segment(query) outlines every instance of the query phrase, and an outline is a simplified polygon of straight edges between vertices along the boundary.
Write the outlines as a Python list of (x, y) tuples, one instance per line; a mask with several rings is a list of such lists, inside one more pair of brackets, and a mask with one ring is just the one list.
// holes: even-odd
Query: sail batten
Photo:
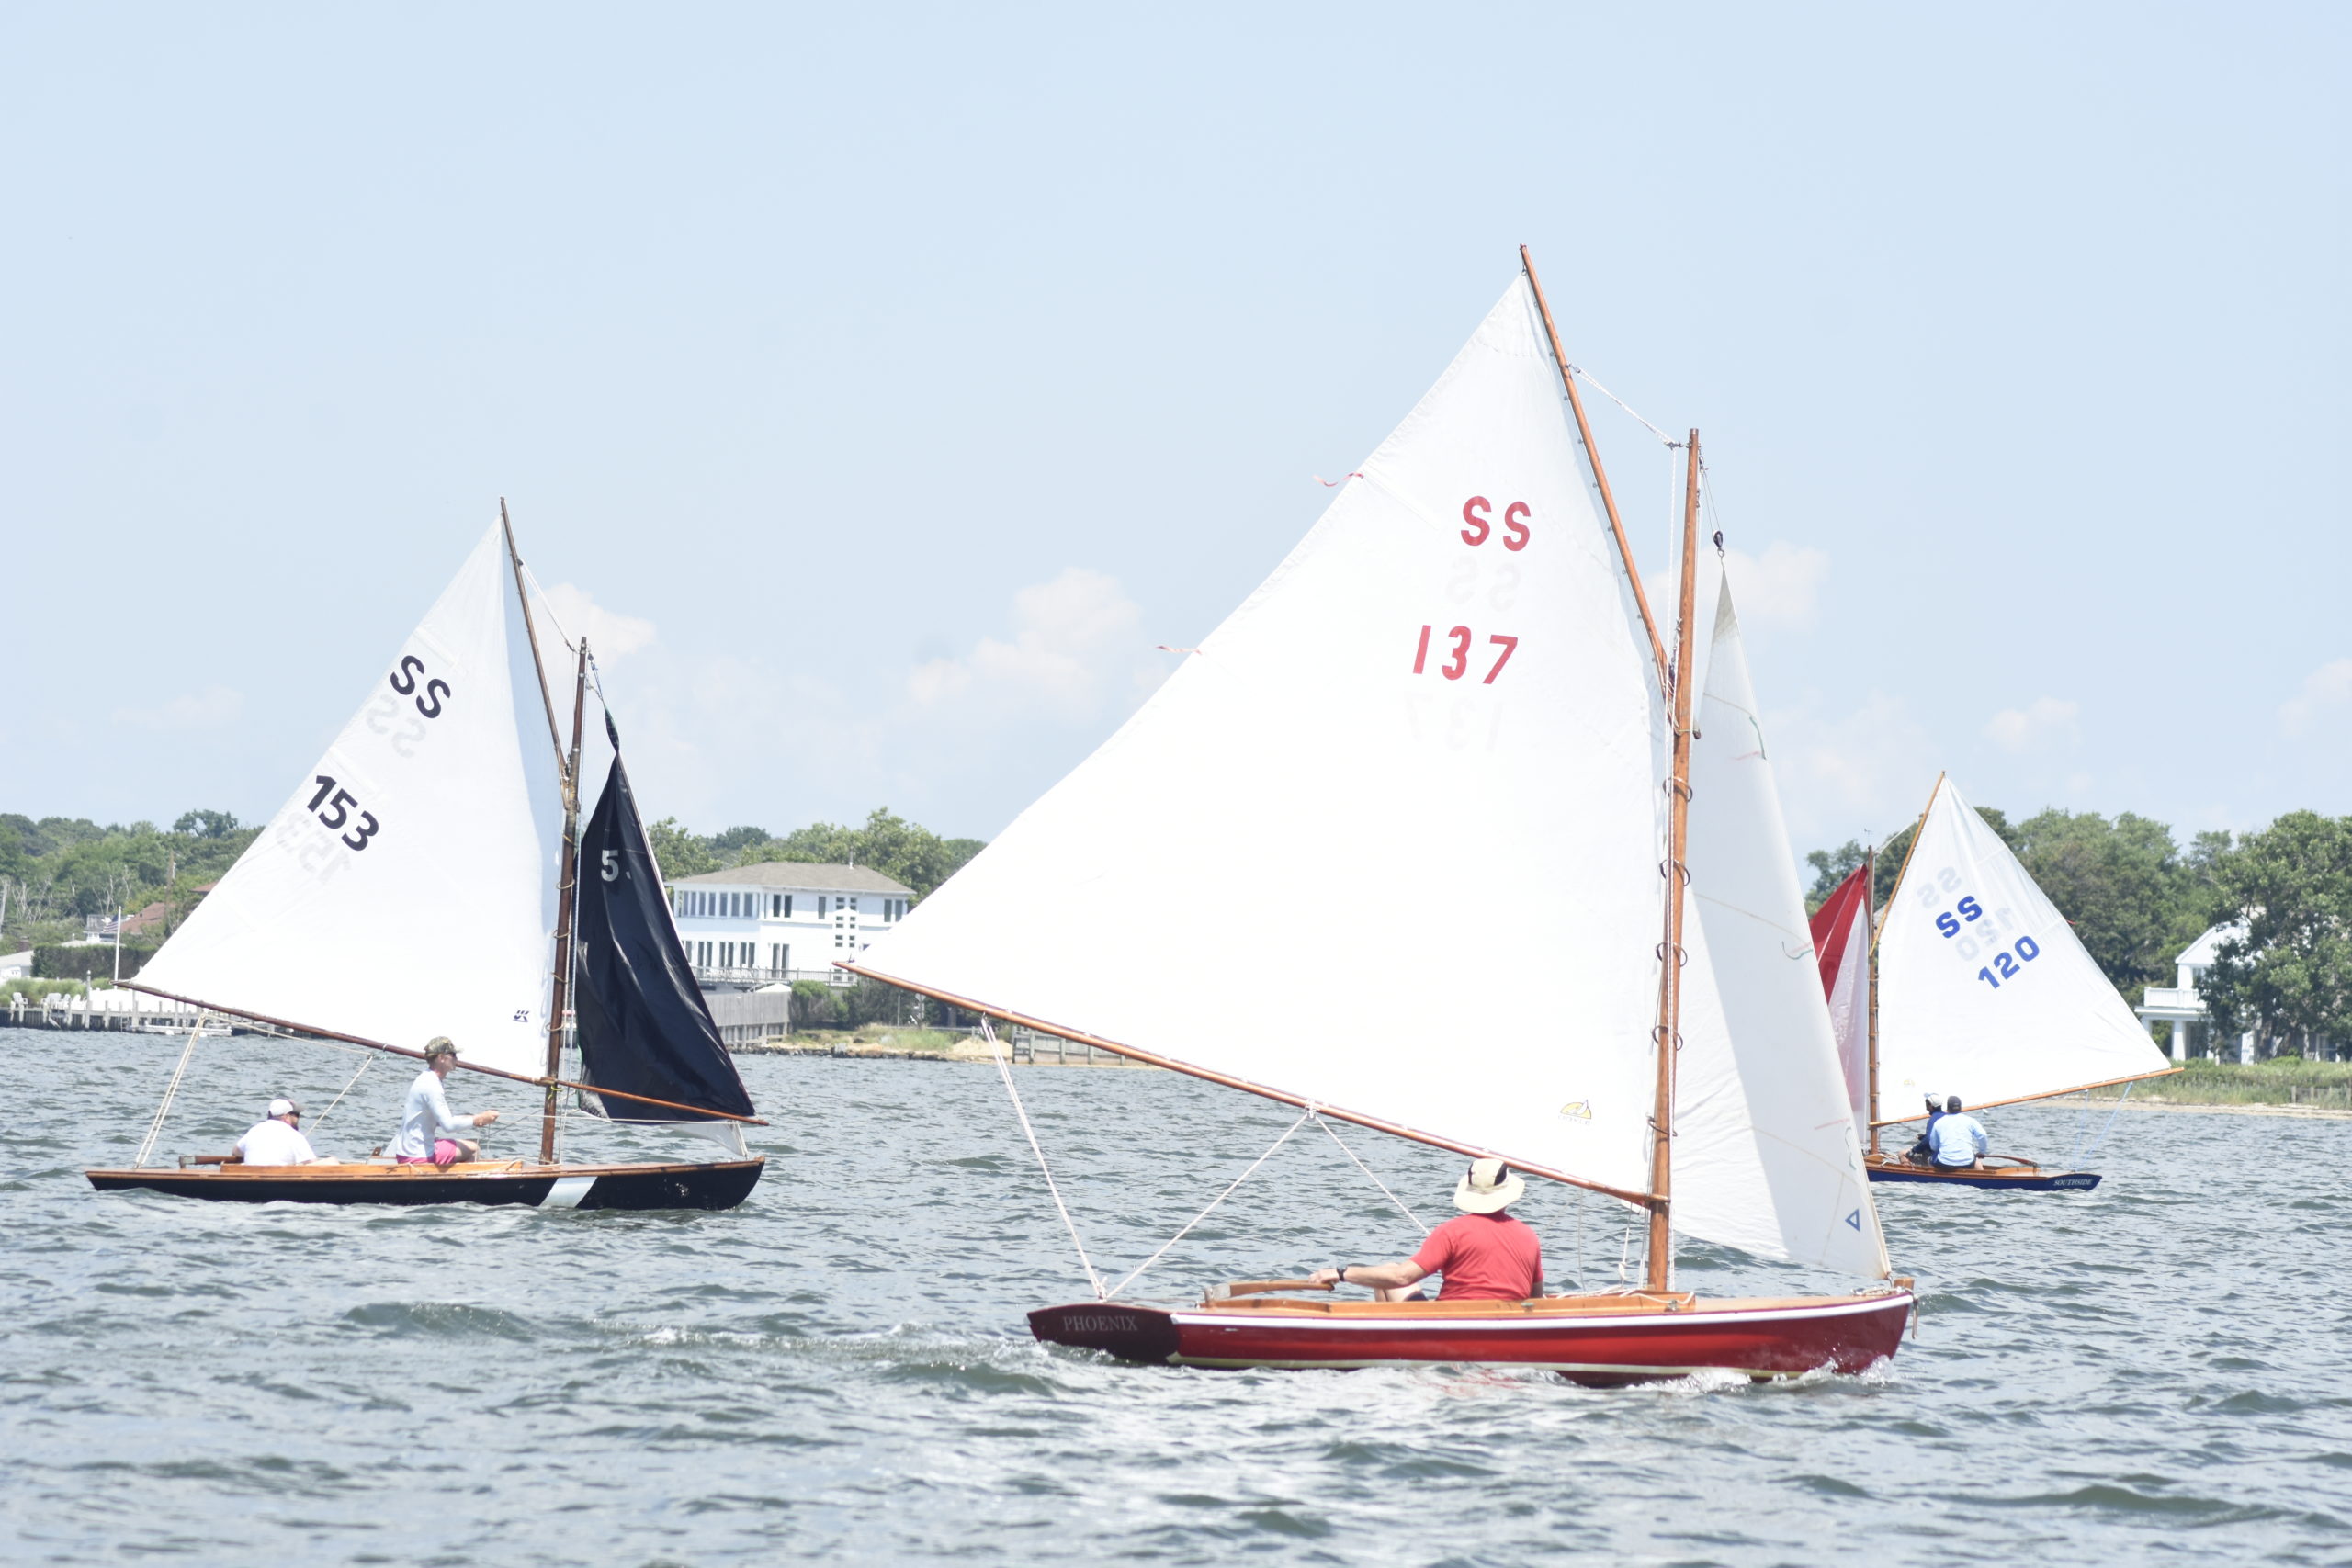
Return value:
[(1968, 1107), (2017, 1103), (2170, 1073), (2174, 1069), (2055, 907), (2005, 844), (1947, 779), (1942, 781), (1919, 828), (1879, 935), (1878, 1125), (1924, 1117), (1923, 1094), (1958, 1095)]

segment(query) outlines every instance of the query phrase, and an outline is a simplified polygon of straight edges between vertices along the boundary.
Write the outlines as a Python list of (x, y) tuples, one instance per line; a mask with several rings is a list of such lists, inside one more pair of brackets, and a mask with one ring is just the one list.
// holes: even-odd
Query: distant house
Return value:
[[(2210, 928), (2177, 956), (2177, 984), (2172, 987), (2147, 987), (2143, 1003), (2134, 1010), (2145, 1025), (2168, 1021), (2173, 1026), (2171, 1055), (2175, 1061), (2185, 1061), (2192, 1055), (2210, 1054), (2218, 1059), (2232, 1057), (2244, 1064), (2256, 1060), (2256, 1035), (2252, 1030), (2240, 1033), (2234, 1041), (2213, 1038), (2213, 1027), (2199, 987), (2223, 943), (2245, 938), (2247, 930), (2243, 922), (2229, 922)], [(2337, 1053), (2327, 1040), (2306, 1037), (2299, 1043), (2280, 1042), (2280, 1054), (2328, 1057)]]
[(912, 888), (866, 867), (802, 863), (766, 863), (671, 880), (667, 886), (675, 927), (698, 981), (707, 988), (752, 987), (808, 977), (845, 985), (851, 978), (831, 966), (836, 960), (854, 958), (875, 937), (905, 917), (914, 898)]
[[(2177, 956), (2177, 985), (2172, 987), (2147, 987), (2143, 1003), (2134, 1010), (2145, 1025), (2165, 1021), (2172, 1025), (2171, 1056), (2177, 1063), (2188, 1059), (2193, 1043), (2210, 1044), (2213, 1056), (2222, 1057), (2229, 1048), (2223, 1043), (2211, 1041), (2211, 1023), (2198, 987), (2222, 943), (2245, 935), (2242, 921), (2211, 926)], [(2249, 1031), (2236, 1043), (2235, 1055), (2240, 1061), (2252, 1061), (2254, 1036)]]

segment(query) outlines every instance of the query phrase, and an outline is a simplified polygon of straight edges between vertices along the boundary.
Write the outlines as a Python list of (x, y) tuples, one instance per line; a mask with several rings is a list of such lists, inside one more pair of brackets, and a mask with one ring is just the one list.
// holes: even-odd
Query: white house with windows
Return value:
[(907, 915), (914, 891), (887, 875), (858, 866), (797, 863), (765, 863), (670, 880), (668, 889), (674, 925), (698, 982), (707, 988), (752, 987), (809, 977), (846, 986), (853, 978), (831, 966), (836, 960), (852, 959), (877, 935)]

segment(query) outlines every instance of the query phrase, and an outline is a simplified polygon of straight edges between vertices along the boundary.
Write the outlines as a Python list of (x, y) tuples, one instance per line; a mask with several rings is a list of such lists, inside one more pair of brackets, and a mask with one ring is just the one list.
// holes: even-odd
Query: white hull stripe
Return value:
[(1402, 1319), (1247, 1316), (1238, 1314), (1170, 1313), (1170, 1321), (1180, 1327), (1250, 1327), (1255, 1329), (1445, 1332), (1460, 1330), (1505, 1333), (1620, 1332), (1631, 1327), (1803, 1323), (1912, 1307), (1914, 1297), (1902, 1294), (1827, 1307), (1732, 1312), (1654, 1313), (1620, 1315), (1572, 1316), (1566, 1314), (1501, 1318), (1446, 1318)]
[(584, 1199), (598, 1179), (593, 1176), (564, 1176), (557, 1179), (537, 1206), (546, 1209), (573, 1209)]

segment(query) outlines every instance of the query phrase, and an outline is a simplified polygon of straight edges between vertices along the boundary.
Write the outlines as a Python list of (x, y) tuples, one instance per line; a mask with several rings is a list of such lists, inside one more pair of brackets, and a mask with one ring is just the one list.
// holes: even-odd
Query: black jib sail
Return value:
[[(702, 998), (673, 926), (662, 885), (650, 855), (625, 770), (616, 754), (603, 794), (582, 838), (575, 922), (576, 1033), (587, 1082), (616, 1090), (741, 1116), (753, 1115), (753, 1106)], [(688, 1113), (605, 1098), (605, 1111), (615, 1122), (654, 1122), (693, 1120)]]

